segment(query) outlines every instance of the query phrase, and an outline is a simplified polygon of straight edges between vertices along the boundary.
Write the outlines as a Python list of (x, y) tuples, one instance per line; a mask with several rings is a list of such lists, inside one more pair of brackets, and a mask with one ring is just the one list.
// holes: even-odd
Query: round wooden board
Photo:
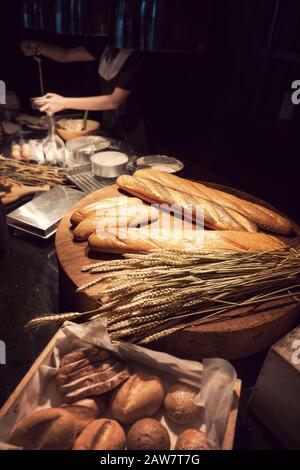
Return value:
[[(205, 357), (219, 357), (227, 359), (233, 359), (245, 357), (267, 348), (293, 328), (297, 323), (300, 316), (300, 304), (289, 301), (264, 304), (258, 308), (255, 314), (247, 315), (247, 310), (235, 309), (236, 317), (232, 319), (219, 318), (216, 322), (192, 328), (188, 328), (151, 344), (151, 348), (158, 349), (184, 358), (198, 360)], [(60, 290), (76, 311), (85, 311), (96, 307), (96, 292), (99, 291), (99, 287), (89, 289), (86, 293), (77, 293), (76, 288), (92, 280), (90, 273), (81, 273), (81, 267), (94, 262), (116, 258), (114, 255), (96, 254), (89, 251), (86, 243), (74, 243), (72, 232), (70, 228), (70, 217), (75, 208), (84, 206), (93, 202), (120, 194), (116, 184), (97, 191), (85, 197), (68, 212), (59, 225), (56, 236), (56, 249), (60, 267)], [(246, 199), (269, 206), (256, 198), (232, 189), (216, 185), (212, 186), (235, 194)], [(285, 242), (295, 246), (300, 244), (300, 229), (294, 224), (297, 237), (284, 238)]]

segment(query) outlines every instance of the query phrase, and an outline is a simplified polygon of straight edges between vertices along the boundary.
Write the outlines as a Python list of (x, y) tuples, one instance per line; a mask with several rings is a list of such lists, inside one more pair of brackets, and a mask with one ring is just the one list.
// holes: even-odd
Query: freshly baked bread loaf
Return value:
[(208, 445), (206, 437), (203, 432), (199, 431), (195, 429), (187, 429), (180, 434), (178, 438), (175, 446), (175, 450), (192, 450), (190, 451), (199, 450), (208, 450)]
[(164, 403), (166, 414), (170, 420), (178, 424), (190, 424), (198, 418), (200, 412), (200, 408), (195, 404), (195, 400), (199, 392), (196, 388), (181, 382), (179, 382), (171, 387), (168, 392), (165, 398)]
[(77, 434), (79, 434), (86, 428), (88, 424), (100, 417), (106, 412), (108, 405), (108, 400), (106, 395), (102, 395), (98, 397), (81, 400), (70, 405), (62, 405), (61, 408), (71, 413), (76, 420)]
[(85, 218), (90, 217), (98, 215), (105, 216), (109, 216), (112, 210), (117, 207), (136, 205), (142, 205), (143, 203), (140, 199), (122, 196), (115, 197), (104, 199), (75, 210), (70, 219), (72, 224), (76, 225), (81, 222)]
[(76, 421), (72, 414), (61, 408), (51, 408), (39, 410), (29, 416), (22, 419), (17, 423), (12, 432), (10, 438), (10, 443), (15, 446), (21, 447), (25, 450), (67, 450), (71, 449), (75, 440), (77, 431)]
[(64, 367), (66, 365), (71, 364), (75, 364), (75, 367), (80, 367), (76, 365), (82, 360), (87, 360), (89, 361), (93, 359), (98, 360), (103, 360), (107, 359), (111, 357), (111, 353), (108, 351), (98, 347), (90, 345), (76, 350), (63, 356), (60, 360), (60, 367)]
[(64, 395), (66, 403), (72, 403), (87, 398), (104, 394), (112, 390), (129, 378), (130, 373), (126, 365), (112, 356), (110, 352), (97, 347), (90, 346), (73, 352), (66, 355), (61, 359), (60, 367), (56, 379), (59, 392)]
[(58, 386), (58, 391), (64, 395), (67, 395), (78, 390), (82, 388), (91, 386), (96, 384), (105, 382), (113, 378), (124, 370), (124, 364), (120, 361), (118, 361), (110, 368), (103, 371), (95, 371), (97, 372), (92, 371), (81, 377), (75, 379), (72, 379), (66, 383)]
[(220, 250), (241, 251), (251, 251), (255, 252), (264, 251), (271, 251), (279, 249), (285, 246), (283, 242), (272, 236), (261, 233), (255, 233), (228, 231), (199, 231), (195, 236), (195, 231), (180, 233), (177, 238), (174, 233), (169, 233), (155, 230), (147, 231), (140, 229), (130, 229), (123, 231), (120, 229), (117, 234), (111, 234), (107, 232), (93, 234), (89, 237), (88, 241), (90, 249), (97, 252), (116, 253), (136, 253), (167, 249), (178, 250), (193, 250), (216, 251)]
[(219, 190), (211, 188), (203, 184), (184, 179), (174, 175), (155, 170), (147, 169), (145, 170), (139, 170), (133, 175), (136, 177), (150, 180), (161, 184), (169, 188), (179, 189), (188, 194), (197, 195), (206, 199), (230, 211), (232, 210), (241, 214), (248, 219), (258, 225), (261, 229), (284, 235), (290, 234), (292, 230), (291, 222), (286, 218), (281, 216), (275, 212), (260, 205), (250, 202), (246, 200)]
[(117, 185), (131, 194), (152, 203), (164, 203), (174, 208), (174, 212), (184, 209), (185, 216), (195, 219), (199, 216), (199, 207), (204, 211), (204, 223), (207, 228), (219, 230), (232, 230), (253, 232), (257, 231), (257, 226), (248, 220), (240, 214), (235, 217), (234, 211), (229, 212), (221, 206), (200, 196), (199, 194), (186, 193), (181, 191), (178, 185), (175, 189), (166, 186), (155, 180), (124, 175), (117, 178)]
[(150, 418), (146, 418), (138, 421), (132, 425), (128, 433), (127, 438), (127, 446), (128, 450), (170, 450), (170, 437), (166, 428), (158, 421), (154, 419)]
[(101, 395), (110, 391), (114, 389), (119, 385), (129, 378), (130, 374), (128, 369), (125, 366), (124, 369), (109, 380), (97, 382), (91, 385), (87, 385), (70, 392), (65, 395), (65, 399), (67, 403), (72, 403), (79, 400), (89, 397), (94, 396)]
[(132, 376), (116, 390), (111, 400), (110, 408), (112, 416), (123, 424), (130, 424), (139, 419), (153, 416), (159, 409), (163, 403), (164, 395), (164, 388), (162, 383), (159, 378), (145, 373), (137, 373)]
[(90, 364), (80, 368), (76, 369), (72, 372), (68, 373), (64, 373), (64, 372), (68, 366), (65, 366), (59, 370), (56, 376), (56, 382), (58, 386), (66, 384), (86, 376), (99, 372), (103, 372), (109, 369), (115, 365), (118, 361), (116, 358), (112, 357), (103, 361), (99, 361), (90, 363)]
[(76, 440), (72, 449), (74, 450), (123, 450), (126, 444), (126, 438), (125, 433), (120, 424), (113, 420), (107, 419), (100, 419), (94, 421), (86, 427)]
[(88, 217), (82, 220), (76, 227), (73, 232), (75, 241), (84, 241), (88, 240), (88, 237), (97, 230), (104, 231), (116, 230), (120, 227), (137, 227), (145, 224), (149, 222), (155, 222), (158, 218), (159, 211), (153, 207), (143, 204), (139, 204), (137, 205), (123, 206), (114, 208), (108, 216), (100, 216)]

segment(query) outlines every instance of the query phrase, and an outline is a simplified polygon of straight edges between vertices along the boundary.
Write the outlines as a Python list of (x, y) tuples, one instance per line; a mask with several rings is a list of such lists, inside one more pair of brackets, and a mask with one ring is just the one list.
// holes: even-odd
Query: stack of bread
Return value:
[[(118, 188), (132, 197), (121, 196), (103, 200), (77, 210), (73, 213), (71, 220), (74, 230), (74, 240), (79, 241), (88, 241), (90, 249), (94, 251), (117, 253), (131, 252), (135, 253), (153, 250), (169, 249), (182, 250), (189, 249), (247, 251), (271, 251), (284, 247), (284, 242), (269, 233), (286, 236), (292, 233), (292, 223), (286, 218), (267, 208), (197, 182), (190, 181), (171, 174), (151, 169), (137, 171), (133, 176), (124, 175), (117, 179)], [(200, 207), (203, 212), (204, 226), (201, 238), (190, 237), (189, 231), (183, 231), (179, 234), (178, 228), (172, 226), (167, 228), (158, 224), (156, 230), (148, 230), (149, 223), (153, 224), (159, 217), (160, 212), (148, 204), (157, 206), (166, 205), (172, 209), (172, 217), (181, 218), (183, 213), (190, 221), (190, 230), (197, 230), (197, 217)], [(113, 226), (117, 230), (110, 230)]]
[(10, 434), (10, 443), (26, 450), (121, 450), (171, 450), (171, 441), (169, 431), (156, 417), (164, 415), (166, 421), (178, 426), (179, 432), (175, 446), (175, 450), (208, 450), (208, 444), (205, 435), (197, 429), (197, 422), (201, 409), (194, 403), (199, 390), (186, 384), (179, 382), (170, 387), (166, 394), (166, 385), (156, 376), (146, 372), (130, 371), (127, 364), (114, 356), (107, 350), (91, 346), (67, 354), (61, 358), (59, 369), (55, 379), (64, 403), (58, 408), (40, 409), (18, 421)]

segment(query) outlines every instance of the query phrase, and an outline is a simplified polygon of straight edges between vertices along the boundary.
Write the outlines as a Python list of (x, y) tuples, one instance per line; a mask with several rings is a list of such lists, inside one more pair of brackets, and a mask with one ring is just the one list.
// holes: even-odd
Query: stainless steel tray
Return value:
[(24, 232), (44, 239), (48, 239), (56, 232), (57, 226), (60, 221), (69, 209), (71, 209), (73, 205), (84, 197), (84, 193), (64, 186), (57, 186), (48, 192), (36, 197), (31, 201), (7, 215), (7, 222), (9, 226)]

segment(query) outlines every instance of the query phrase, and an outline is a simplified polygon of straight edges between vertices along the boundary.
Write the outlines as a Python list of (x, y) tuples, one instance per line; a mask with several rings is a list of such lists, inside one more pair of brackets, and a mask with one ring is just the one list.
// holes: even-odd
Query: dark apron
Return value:
[[(126, 142), (134, 147), (140, 152), (145, 154), (149, 152), (145, 127), (140, 108), (137, 96), (133, 91), (128, 98), (117, 110), (103, 111), (102, 116), (102, 123), (103, 127), (112, 137)], [(116, 86), (113, 82), (107, 81), (100, 77), (101, 91), (103, 95), (108, 95), (112, 94)]]

